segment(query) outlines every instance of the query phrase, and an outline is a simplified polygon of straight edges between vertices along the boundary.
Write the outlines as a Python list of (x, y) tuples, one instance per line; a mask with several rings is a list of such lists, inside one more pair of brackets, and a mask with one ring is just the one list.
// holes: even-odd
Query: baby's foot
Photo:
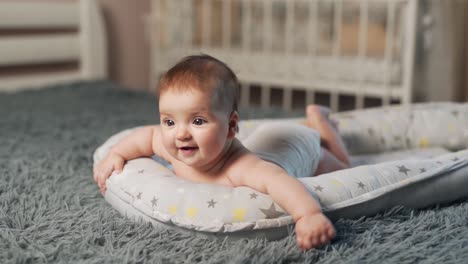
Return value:
[(333, 130), (337, 131), (337, 124), (329, 118), (331, 111), (329, 108), (317, 105), (308, 105), (306, 108), (306, 124), (310, 127), (316, 130), (321, 134), (327, 134), (330, 126)]

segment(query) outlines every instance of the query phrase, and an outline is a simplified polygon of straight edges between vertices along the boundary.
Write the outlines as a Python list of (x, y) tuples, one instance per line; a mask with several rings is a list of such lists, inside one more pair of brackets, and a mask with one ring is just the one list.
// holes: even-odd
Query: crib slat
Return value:
[(413, 71), (413, 66), (415, 54), (416, 28), (418, 17), (418, 1), (414, 0), (411, 0), (404, 3), (407, 5), (405, 11), (404, 15), (405, 19), (404, 43), (403, 58), (403, 71), (402, 86), (403, 92), (402, 99), (402, 103), (407, 104), (411, 103), (412, 99)]
[(386, 38), (384, 56), (385, 68), (383, 76), (383, 81), (386, 92), (386, 94), (383, 98), (383, 105), (389, 105), (391, 98), (390, 99), (391, 90), (390, 92), (391, 86), (388, 84), (390, 83), (391, 69), (393, 53), (394, 32), (395, 14), (395, 1), (389, 1), (387, 7), (387, 23)]
[[(308, 40), (308, 48), (309, 64), (311, 68), (316, 68), (314, 60), (317, 54), (318, 47), (319, 43), (318, 18), (318, 0), (310, 0), (309, 3), (308, 31), (310, 32)], [(309, 85), (306, 93), (306, 104), (311, 104), (315, 103), (315, 92), (313, 86)], [(313, 79), (314, 77), (310, 75), (309, 79)]]
[(267, 85), (263, 85), (261, 88), (261, 105), (263, 108), (267, 108), (271, 106), (271, 89)]
[(248, 0), (242, 0), (242, 7), (244, 18), (243, 16), (242, 25), (242, 48), (243, 52), (247, 53), (250, 49), (250, 42), (251, 44), (250, 36), (251, 18), (251, 14), (250, 1)]
[(250, 104), (250, 87), (247, 82), (245, 83), (241, 83), (241, 91), (240, 102), (240, 106), (244, 107), (248, 107)]
[[(341, 46), (342, 24), (342, 0), (335, 0), (334, 3), (335, 4), (334, 9), (334, 18), (333, 25), (334, 29), (333, 48), (333, 56), (335, 63), (339, 63), (341, 55)], [(330, 106), (333, 111), (339, 111), (339, 95), (337, 90), (333, 89), (330, 93), (331, 101)], [(335, 74), (334, 79), (337, 81), (339, 78), (339, 76)]]
[(283, 95), (282, 106), (284, 110), (290, 111), (292, 108), (292, 89), (288, 88), (283, 88)]
[(341, 55), (341, 45), (342, 25), (342, 0), (335, 0), (334, 3), (335, 4), (334, 9), (334, 17), (333, 26), (334, 30), (333, 47), (333, 55), (335, 59), (335, 60), (339, 60), (339, 58)]
[(232, 31), (231, 33), (231, 4), (232, 0), (227, 0), (229, 1), (222, 1), (223, 14), (222, 19), (222, 43), (223, 49), (228, 50), (230, 49)]
[(202, 33), (202, 47), (206, 47), (210, 46), (211, 34), (211, 14), (212, 16), (211, 7), (211, 0), (202, 0), (202, 26), (203, 24)]
[[(286, 8), (285, 31), (285, 35), (284, 33), (285, 41), (284, 39), (285, 47), (285, 52), (284, 50), (286, 61), (282, 62), (288, 64), (290, 63), (289, 59), (292, 55), (293, 43), (294, 35), (293, 37), (294, 17), (294, 0), (286, 0)], [(292, 109), (292, 89), (289, 87), (283, 87), (283, 92), (282, 105), (283, 109), (288, 110), (288, 111)], [(286, 79), (293, 79), (295, 73), (290, 70), (287, 72)], [(292, 70), (294, 65), (289, 65)]]
[[(363, 65), (365, 62), (367, 51), (368, 26), (369, 16), (369, 5), (367, 0), (360, 0), (360, 12), (359, 33), (358, 60), (360, 65)], [(358, 89), (356, 94), (355, 107), (357, 109), (362, 109), (364, 106), (364, 96), (361, 90), (362, 89)], [(359, 78), (359, 83), (362, 84), (364, 83), (364, 71), (360, 71)]]
[[(188, 23), (188, 24), (183, 25), (180, 27), (184, 28), (185, 38), (185, 48), (188, 48), (192, 46), (193, 40), (193, 36), (192, 31), (193, 33), (192, 27), (192, 23)], [(189, 17), (189, 21), (193, 21), (193, 1), (184, 1), (185, 5), (185, 11)]]
[(285, 53), (287, 57), (287, 59), (292, 52), (293, 42), (293, 38), (294, 38), (293, 34), (294, 20), (293, 22), (294, 14), (294, 2), (291, 0), (286, 0), (286, 12), (285, 29), (285, 33), (284, 35), (285, 39), (284, 44), (285, 42)]
[(308, 39), (309, 41), (308, 46), (308, 50), (309, 56), (313, 59), (315, 54), (317, 54), (317, 50), (319, 38), (318, 29), (318, 0), (312, 0), (310, 1), (309, 2), (309, 21), (308, 25), (310, 34)]
[(264, 26), (264, 34), (263, 47), (263, 51), (266, 56), (268, 56), (272, 49), (272, 20), (273, 20), (272, 15), (272, 4), (271, 0), (263, 0), (263, 8), (264, 12), (263, 16), (264, 22), (263, 20)]

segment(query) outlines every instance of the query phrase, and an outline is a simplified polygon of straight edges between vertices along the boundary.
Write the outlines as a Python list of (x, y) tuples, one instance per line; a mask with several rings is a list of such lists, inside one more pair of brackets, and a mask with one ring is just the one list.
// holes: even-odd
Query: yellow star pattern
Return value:
[(448, 131), (454, 131), (455, 129), (455, 125), (453, 124), (449, 124), (447, 128), (448, 128)]
[(247, 122), (245, 126), (248, 128), (252, 128), (254, 126), (252, 122)]
[(236, 221), (243, 221), (245, 218), (246, 210), (243, 208), (238, 208), (233, 211), (233, 220)]
[(198, 208), (192, 207), (190, 207), (186, 209), (186, 212), (188, 217), (193, 219), (193, 217), (194, 219), (198, 211)]
[(335, 179), (334, 179), (330, 181), (332, 182), (330, 183), (337, 185), (338, 186), (342, 186), (343, 184), (339, 181)]
[(401, 181), (400, 184), (402, 186), (407, 185), (411, 182), (410, 181), (409, 179), (405, 179)]
[(429, 145), (429, 141), (428, 139), (424, 137), (425, 138), (421, 138), (419, 142), (419, 147), (424, 148), (428, 147)]
[(158, 166), (158, 171), (163, 172), (165, 172), (167, 169), (163, 166)]
[(169, 208), (169, 212), (172, 216), (173, 215), (177, 213), (177, 206), (173, 205), (172, 204)]

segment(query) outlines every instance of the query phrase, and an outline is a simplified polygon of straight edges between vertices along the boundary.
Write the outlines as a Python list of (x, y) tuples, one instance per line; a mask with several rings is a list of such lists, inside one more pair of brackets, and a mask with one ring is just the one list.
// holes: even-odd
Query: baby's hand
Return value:
[(100, 189), (101, 193), (105, 193), (106, 189), (105, 184), (106, 181), (114, 170), (119, 174), (122, 170), (125, 163), (125, 159), (120, 155), (116, 153), (109, 153), (104, 159), (100, 161), (94, 169), (93, 174), (95, 182), (97, 183)]
[(311, 248), (316, 248), (322, 246), (326, 244), (335, 237), (335, 230), (329, 219), (325, 215), (321, 213), (311, 214), (305, 215), (297, 220), (295, 229), (296, 231), (297, 242), (300, 248), (304, 250), (307, 250)]

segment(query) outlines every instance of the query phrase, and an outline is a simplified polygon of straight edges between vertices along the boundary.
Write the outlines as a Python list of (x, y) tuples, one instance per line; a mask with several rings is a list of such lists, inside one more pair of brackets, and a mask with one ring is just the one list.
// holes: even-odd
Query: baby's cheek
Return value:
[(170, 136), (166, 135), (162, 135), (162, 142), (163, 146), (166, 150), (172, 154), (176, 147), (175, 148), (174, 142), (171, 138)]

